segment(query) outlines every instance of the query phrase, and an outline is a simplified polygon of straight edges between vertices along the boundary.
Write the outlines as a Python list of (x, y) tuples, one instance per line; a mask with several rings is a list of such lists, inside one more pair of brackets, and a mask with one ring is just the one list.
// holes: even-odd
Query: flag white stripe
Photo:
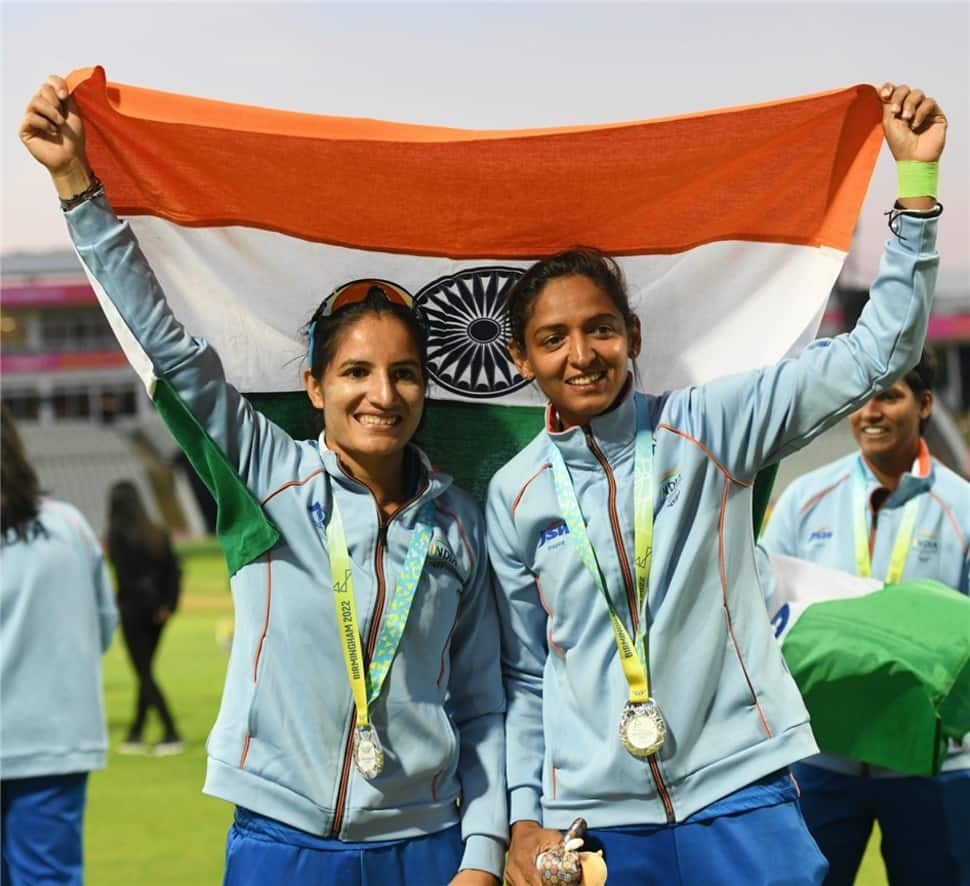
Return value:
[[(415, 296), (428, 285), (464, 269), (486, 267), (522, 268), (531, 262), (483, 259), (459, 260), (368, 251), (313, 243), (273, 232), (239, 226), (186, 228), (153, 216), (134, 216), (129, 220), (177, 315), (191, 333), (206, 338), (218, 350), (230, 381), (242, 391), (279, 392), (302, 390), (300, 373), (305, 345), (299, 333), (322, 298), (336, 287), (352, 280), (372, 277), (392, 280)], [(703, 382), (718, 376), (773, 363), (798, 350), (814, 338), (826, 299), (846, 254), (836, 249), (769, 243), (726, 241), (706, 245), (681, 254), (626, 257), (620, 260), (634, 304), (644, 326), (644, 349), (638, 365), (642, 385), (653, 392)], [(470, 397), (432, 385), (434, 398), (515, 405), (539, 405), (543, 400), (532, 385), (497, 398)], [(464, 311), (454, 310), (456, 322)]]

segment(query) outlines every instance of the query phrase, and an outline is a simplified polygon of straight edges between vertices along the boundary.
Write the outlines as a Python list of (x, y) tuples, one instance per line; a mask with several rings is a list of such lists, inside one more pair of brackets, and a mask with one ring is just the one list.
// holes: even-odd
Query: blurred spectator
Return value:
[(82, 883), (82, 831), (88, 772), (104, 767), (107, 742), (100, 660), (117, 623), (117, 613), (100, 544), (80, 513), (73, 506), (41, 497), (36, 473), (27, 458), (11, 413), (4, 405), (2, 414), (2, 577), (0, 581), (0, 778), (2, 782), (2, 844), (0, 881), (6, 886), (46, 883), (75, 884)]
[(148, 751), (142, 740), (148, 709), (155, 708), (161, 718), (164, 731), (162, 739), (154, 748), (154, 754), (161, 755), (181, 753), (183, 745), (165, 698), (152, 673), (152, 664), (164, 627), (176, 609), (180, 590), (181, 572), (167, 532), (150, 520), (134, 483), (123, 481), (112, 486), (109, 496), (108, 533), (108, 551), (115, 568), (123, 635), (138, 682), (135, 716), (126, 738), (119, 747), (121, 753), (139, 753)]

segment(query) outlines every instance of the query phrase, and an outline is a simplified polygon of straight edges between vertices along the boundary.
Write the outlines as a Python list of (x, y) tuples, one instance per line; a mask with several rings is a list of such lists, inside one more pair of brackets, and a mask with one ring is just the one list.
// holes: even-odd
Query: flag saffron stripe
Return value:
[(481, 132), (272, 111), (107, 83), (102, 67), (74, 72), (69, 79), (88, 125), (88, 152), (120, 215), (154, 215), (187, 227), (242, 225), (291, 235), (305, 240), (366, 250), (457, 258), (531, 259), (579, 242), (616, 255), (670, 254), (721, 240), (757, 241), (848, 249), (855, 221), (881, 142), (881, 104), (872, 86), (860, 86), (772, 103), (657, 120), (596, 126)]

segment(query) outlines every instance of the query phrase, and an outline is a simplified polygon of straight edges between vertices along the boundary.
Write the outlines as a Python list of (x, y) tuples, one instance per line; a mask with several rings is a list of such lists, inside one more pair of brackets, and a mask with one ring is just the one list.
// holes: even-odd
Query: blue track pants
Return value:
[(811, 837), (799, 808), (796, 789), (787, 773), (771, 776), (730, 795), (676, 824), (667, 826), (648, 825), (590, 829), (586, 848), (603, 850), (608, 870), (608, 884), (620, 886), (802, 886), (815, 886), (822, 883), (828, 865)]
[(970, 770), (948, 772), (932, 777), (868, 777), (836, 773), (816, 766), (802, 764), (794, 768), (802, 791), (802, 805), (807, 824), (830, 864), (826, 886), (849, 886), (853, 883), (875, 821), (879, 823), (882, 834), (881, 850), (891, 886), (970, 886)]
[(2, 796), (2, 845), (0, 849), (0, 883), (4, 886), (79, 886), (82, 882), (82, 846), (83, 816), (86, 794), (87, 772), (61, 775), (11, 779), (4, 779), (0, 785)]
[(352, 843), (320, 838), (244, 809), (238, 807), (227, 840), (224, 886), (355, 886), (445, 886), (457, 874), (463, 853), (463, 844), (459, 824), (435, 834), (400, 840)]

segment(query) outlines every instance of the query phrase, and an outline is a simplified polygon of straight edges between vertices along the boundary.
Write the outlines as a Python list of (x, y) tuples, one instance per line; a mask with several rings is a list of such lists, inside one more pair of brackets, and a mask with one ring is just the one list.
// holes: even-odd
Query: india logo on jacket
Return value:
[(660, 492), (666, 506), (671, 507), (676, 503), (679, 498), (682, 480), (680, 469), (676, 467), (663, 474), (660, 478)]
[(456, 556), (446, 540), (440, 536), (435, 536), (431, 541), (426, 558), (426, 566), (430, 568), (446, 569), (455, 574), (460, 580), (464, 580)]
[(915, 536), (912, 543), (912, 547), (918, 551), (918, 559), (922, 562), (926, 562), (938, 553), (938, 542), (936, 536), (933, 532), (923, 531), (918, 531)]

